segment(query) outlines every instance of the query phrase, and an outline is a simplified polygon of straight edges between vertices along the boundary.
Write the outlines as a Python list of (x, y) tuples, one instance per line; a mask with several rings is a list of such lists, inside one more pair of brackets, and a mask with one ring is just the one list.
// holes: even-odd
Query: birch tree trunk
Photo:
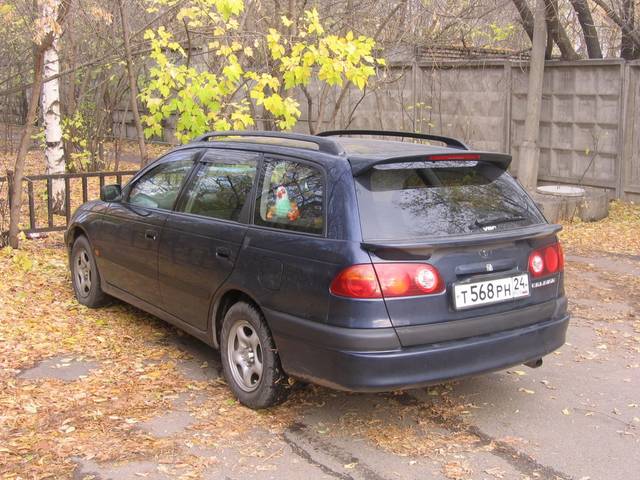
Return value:
[[(58, 77), (48, 81), (48, 78), (59, 75), (59, 59), (57, 46), (59, 34), (58, 30), (50, 27), (52, 38), (49, 46), (44, 53), (43, 85), (41, 99), (46, 143), (45, 156), (46, 174), (56, 174), (65, 173), (65, 165), (61, 123), (60, 110), (60, 94)], [(64, 213), (65, 197), (65, 187), (63, 179), (55, 179), (52, 183), (53, 210), (57, 213)], [(42, 19), (56, 19), (62, 0), (45, 0), (42, 5)]]
[(518, 179), (527, 190), (531, 191), (536, 190), (540, 151), (538, 139), (543, 88), (544, 65), (545, 57), (546, 26), (545, 13), (545, 0), (536, 0), (536, 7), (534, 17), (534, 31), (529, 73), (526, 116), (524, 128), (524, 138), (519, 150)]
[[(42, 4), (34, 2), (36, 12), (34, 16), (40, 15), (39, 27), (34, 38), (34, 48), (33, 83), (31, 87), (25, 121), (14, 166), (10, 204), (9, 246), (17, 249), (19, 245), (19, 232), (22, 202), (22, 182), (24, 175), (26, 157), (31, 141), (31, 134), (36, 118), (37, 110), (45, 75), (44, 59), (46, 51), (51, 48), (53, 41), (60, 33), (62, 24), (66, 16), (68, 3), (62, 5), (61, 0), (43, 0)], [(57, 5), (51, 16), (43, 16), (47, 2), (50, 5)]]

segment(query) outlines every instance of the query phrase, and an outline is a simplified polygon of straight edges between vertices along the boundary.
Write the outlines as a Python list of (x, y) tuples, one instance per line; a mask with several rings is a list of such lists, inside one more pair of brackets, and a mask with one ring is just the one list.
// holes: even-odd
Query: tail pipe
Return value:
[(543, 363), (543, 359), (541, 358), (537, 358), (539, 359), (534, 360), (524, 363), (524, 365), (533, 369), (540, 367)]

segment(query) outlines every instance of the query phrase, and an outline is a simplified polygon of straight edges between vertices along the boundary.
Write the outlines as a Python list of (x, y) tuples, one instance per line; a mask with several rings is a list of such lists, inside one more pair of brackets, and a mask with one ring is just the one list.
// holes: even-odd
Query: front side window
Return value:
[(147, 173), (136, 182), (131, 189), (128, 198), (128, 202), (134, 205), (151, 208), (156, 208), (168, 210), (172, 209), (181, 187), (193, 166), (194, 151), (184, 151), (182, 152), (176, 152), (176, 157), (174, 161), (170, 161), (157, 166)]
[(239, 221), (246, 203), (250, 196), (251, 189), (256, 175), (257, 162), (252, 160), (240, 163), (205, 163), (197, 172), (194, 179), (187, 189), (180, 210), (184, 212), (220, 219), (235, 221)]
[(324, 230), (324, 185), (323, 176), (318, 169), (298, 162), (282, 160), (267, 160), (265, 164), (262, 180), (258, 191), (254, 224), (315, 234), (322, 234)]

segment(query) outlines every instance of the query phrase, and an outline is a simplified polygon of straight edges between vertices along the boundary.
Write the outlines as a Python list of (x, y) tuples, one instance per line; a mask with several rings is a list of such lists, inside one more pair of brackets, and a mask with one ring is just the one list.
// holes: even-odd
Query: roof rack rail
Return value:
[(190, 143), (206, 141), (212, 138), (219, 137), (246, 137), (269, 138), (278, 138), (316, 144), (320, 152), (336, 155), (340, 155), (344, 153), (343, 148), (334, 140), (311, 135), (270, 131), (222, 131), (218, 132), (210, 132), (194, 138)]
[(469, 148), (461, 141), (454, 138), (444, 136), (420, 133), (377, 130), (335, 130), (318, 133), (317, 136), (324, 137), (347, 135), (356, 135), (387, 136), (409, 138), (428, 140), (439, 141), (444, 143), (451, 148), (469, 150)]

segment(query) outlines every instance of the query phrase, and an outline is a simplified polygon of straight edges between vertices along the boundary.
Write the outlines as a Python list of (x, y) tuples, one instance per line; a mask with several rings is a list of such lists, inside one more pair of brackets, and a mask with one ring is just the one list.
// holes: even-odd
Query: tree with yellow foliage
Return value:
[[(187, 61), (191, 52), (164, 27), (146, 31), (145, 38), (150, 42), (154, 64), (150, 71), (149, 80), (139, 95), (150, 113), (143, 117), (146, 137), (163, 134), (163, 121), (176, 115), (176, 136), (183, 143), (197, 135), (213, 130), (245, 129), (255, 126), (258, 111), (272, 119), (270, 127), (283, 130), (291, 129), (299, 120), (301, 113), (296, 96), (296, 89), (308, 86), (313, 80), (330, 86), (342, 87), (349, 83), (362, 90), (384, 60), (374, 57), (375, 41), (369, 37), (348, 32), (343, 36), (327, 33), (315, 8), (304, 12), (301, 18), (294, 21), (282, 15), (279, 20), (282, 29), (269, 28), (265, 34), (243, 31), (239, 18), (244, 10), (244, 0), (193, 0), (183, 4), (177, 17), (188, 27), (211, 33), (206, 42), (206, 53), (213, 57), (218, 67), (215, 72), (193, 66)], [(175, 0), (155, 0), (156, 8), (172, 6)]]

